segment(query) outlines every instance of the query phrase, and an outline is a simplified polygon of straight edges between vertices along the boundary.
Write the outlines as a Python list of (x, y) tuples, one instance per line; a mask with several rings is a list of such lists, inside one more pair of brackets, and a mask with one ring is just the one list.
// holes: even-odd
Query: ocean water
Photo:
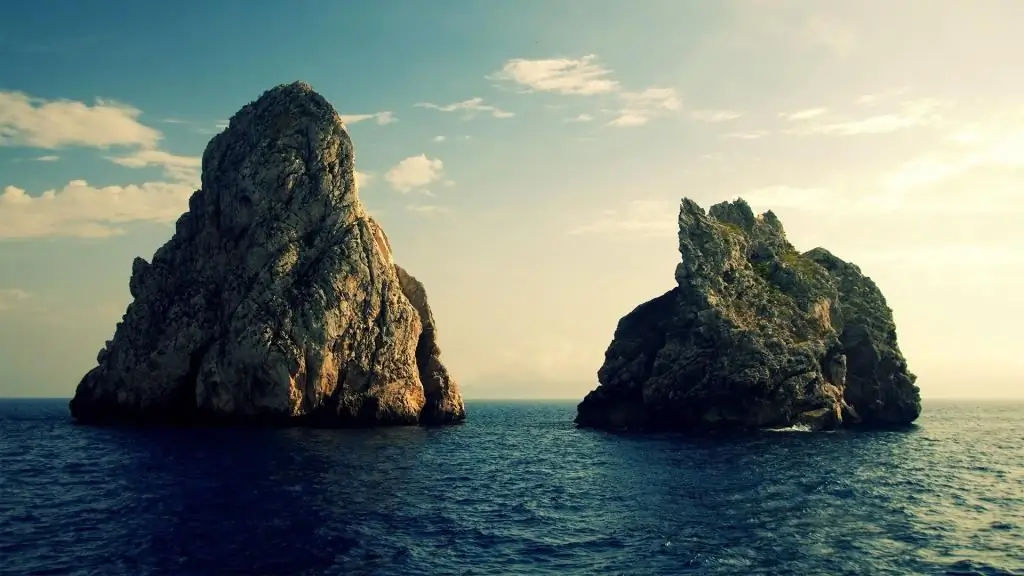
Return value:
[(80, 427), (69, 423), (65, 401), (0, 400), (0, 575), (394, 574), (541, 575), (545, 574), (732, 575), (1007, 575), (1024, 573), (1024, 404), (929, 401), (916, 429), (902, 432), (768, 432), (747, 438), (689, 439), (672, 436), (622, 436), (574, 428), (572, 402), (469, 402), (470, 420), (462, 426), (438, 429), (403, 428), (354, 431), (304, 430), (146, 430)]

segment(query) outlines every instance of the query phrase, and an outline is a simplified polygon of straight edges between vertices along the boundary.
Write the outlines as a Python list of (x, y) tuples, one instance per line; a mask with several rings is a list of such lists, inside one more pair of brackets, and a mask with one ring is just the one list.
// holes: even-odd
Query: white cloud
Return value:
[(178, 183), (156, 182), (125, 186), (92, 187), (85, 180), (74, 180), (59, 190), (49, 190), (38, 196), (30, 196), (22, 189), (8, 185), (0, 196), (0, 238), (79, 237), (108, 237), (124, 233), (117, 225), (133, 222), (174, 222), (188, 207), (188, 199), (193, 191), (193, 187)]
[(645, 237), (670, 237), (676, 235), (678, 226), (679, 203), (656, 200), (635, 200), (628, 203), (622, 210), (606, 210), (596, 215), (590, 222), (570, 228), (568, 235), (629, 235)]
[(405, 158), (385, 173), (385, 179), (392, 187), (400, 192), (405, 193), (417, 188), (421, 188), (441, 179), (443, 175), (443, 162), (439, 159), (430, 159), (424, 154)]
[(21, 303), (32, 297), (32, 296), (29, 292), (15, 288), (9, 288), (5, 289), (0, 289), (0, 312), (11, 310), (18, 306)]
[(805, 23), (800, 39), (810, 48), (824, 47), (838, 56), (845, 57), (853, 53), (859, 47), (859, 36), (855, 28), (847, 22), (825, 14), (817, 14), (809, 17)]
[(28, 146), (46, 149), (52, 149), (72, 145), (104, 148), (120, 145), (155, 147), (161, 137), (160, 132), (137, 121), (141, 111), (131, 106), (109, 101), (99, 100), (92, 106), (77, 101), (34, 98), (20, 92), (0, 91), (0, 145), (15, 146)]
[(942, 111), (949, 104), (932, 98), (902, 102), (899, 112), (872, 116), (860, 119), (843, 119), (830, 122), (814, 124), (793, 130), (789, 133), (800, 134), (846, 135), (885, 134), (907, 129), (935, 124), (942, 119)]
[(354, 171), (354, 176), (355, 182), (357, 189), (361, 189), (369, 184), (374, 178), (372, 174), (358, 171)]
[(592, 95), (618, 91), (619, 83), (608, 76), (613, 72), (598, 63), (596, 55), (591, 54), (578, 59), (560, 58), (530, 60), (518, 58), (507, 61), (500, 70), (488, 76), (488, 79), (512, 82), (533, 91), (573, 95)]
[(416, 103), (415, 106), (425, 108), (446, 112), (464, 111), (468, 113), (466, 117), (471, 117), (476, 113), (483, 112), (487, 113), (496, 118), (510, 118), (516, 115), (492, 105), (484, 104), (482, 97), (475, 97), (467, 100), (446, 105), (441, 105), (430, 103)]
[(176, 155), (160, 150), (152, 149), (142, 149), (129, 154), (107, 158), (118, 165), (133, 168), (141, 168), (151, 166), (161, 166), (169, 179), (196, 187), (200, 186), (201, 157), (184, 156)]
[(446, 140), (446, 136), (440, 135), (433, 137), (432, 141), (438, 143), (443, 142)]
[(807, 209), (812, 210), (827, 207), (832, 197), (829, 191), (819, 188), (806, 188), (783, 185), (774, 185), (751, 190), (741, 195), (753, 208), (763, 211), (771, 209), (790, 208)]
[(790, 121), (799, 121), (811, 119), (823, 115), (828, 111), (827, 108), (821, 107), (816, 108), (812, 108), (790, 113), (780, 113), (779, 116), (784, 119)]
[(723, 110), (693, 110), (690, 115), (694, 120), (711, 123), (719, 123), (734, 120), (739, 118), (743, 115), (735, 111)]
[(57, 161), (61, 158), (56, 155), (45, 155), (47, 156), (42, 156), (34, 158), (35, 161), (46, 162), (53, 162)]
[(365, 121), (366, 120), (375, 119), (378, 125), (387, 125), (398, 121), (398, 120), (391, 111), (384, 111), (370, 114), (361, 114), (339, 115), (345, 124), (353, 124)]
[(768, 135), (768, 131), (748, 131), (746, 132), (737, 132), (727, 133), (722, 135), (723, 138), (749, 140), (759, 139)]
[(639, 92), (626, 92), (619, 94), (623, 106), (617, 113), (617, 117), (607, 124), (611, 126), (622, 127), (630, 127), (644, 125), (654, 118), (670, 112), (678, 111), (682, 106), (682, 101), (674, 89), (668, 88), (652, 87)]
[(952, 266), (974, 268), (1008, 267), (1015, 270), (1024, 265), (1024, 252), (1011, 247), (980, 244), (947, 244), (935, 246), (862, 252), (858, 256), (858, 262), (864, 263), (898, 265), (902, 268), (906, 266), (929, 269), (948, 269)]
[(583, 113), (575, 117), (566, 119), (567, 122), (589, 122), (593, 120), (593, 116), (589, 114)]
[(431, 204), (410, 204), (405, 207), (407, 210), (425, 215), (435, 215), (449, 213), (448, 209), (442, 206)]

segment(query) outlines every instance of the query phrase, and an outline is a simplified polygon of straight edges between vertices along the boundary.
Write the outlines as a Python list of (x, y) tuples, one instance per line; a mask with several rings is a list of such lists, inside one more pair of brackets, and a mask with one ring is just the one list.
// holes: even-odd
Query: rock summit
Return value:
[(440, 360), (436, 326), (423, 285), (395, 263), (385, 231), (363, 210), (354, 176), (354, 148), (342, 120), (329, 102), (303, 82), (274, 87), (233, 115), (227, 128), (209, 142), (202, 157), (202, 185), (193, 195), (170, 240), (157, 250), (151, 261), (134, 259), (129, 287), (133, 298), (114, 334), (98, 354), (97, 365), (81, 379), (70, 405), (71, 416), (81, 423), (193, 424), (209, 423), (304, 424), (337, 427), (455, 423), (466, 417), (458, 386)]
[(802, 426), (819, 429), (853, 426), (885, 427), (911, 424), (921, 413), (919, 389), (898, 346), (892, 313), (877, 285), (857, 268), (820, 247), (801, 254), (787, 241), (781, 221), (770, 211), (757, 216), (743, 199), (713, 205), (707, 213), (690, 199), (682, 199), (678, 218), (681, 261), (675, 268), (676, 288), (639, 306), (620, 320), (598, 375), (599, 385), (578, 405), (578, 426), (619, 430), (702, 432)]

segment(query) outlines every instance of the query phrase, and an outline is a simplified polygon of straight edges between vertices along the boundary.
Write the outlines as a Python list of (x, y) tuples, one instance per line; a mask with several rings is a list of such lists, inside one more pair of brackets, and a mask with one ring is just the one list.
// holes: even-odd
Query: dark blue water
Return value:
[(65, 401), (0, 401), (0, 575), (395, 574), (643, 574), (805, 575), (1024, 574), (1024, 404), (930, 403), (915, 431), (820, 434), (776, 432), (745, 439), (691, 440), (675, 437), (627, 437), (573, 429), (573, 403), (469, 403), (470, 421), (463, 426), (432, 430), (411, 428), (364, 431), (282, 430), (141, 430), (80, 427), (68, 423)]

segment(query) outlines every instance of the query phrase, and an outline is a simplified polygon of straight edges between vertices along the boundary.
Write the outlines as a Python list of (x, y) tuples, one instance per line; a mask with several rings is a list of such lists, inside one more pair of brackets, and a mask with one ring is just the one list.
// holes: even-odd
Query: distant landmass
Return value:
[(770, 211), (756, 216), (744, 199), (716, 204), (708, 212), (686, 197), (680, 205), (678, 238), (681, 261), (675, 268), (676, 288), (638, 307), (620, 320), (598, 375), (599, 385), (578, 405), (576, 423), (583, 428), (701, 432), (801, 426), (819, 430), (845, 426), (897, 426), (912, 423), (921, 413), (920, 391), (898, 346), (893, 315), (877, 285), (856, 266), (840, 259), (821, 247), (801, 254), (788, 242), (781, 221)]
[(225, 130), (210, 141), (203, 155), (202, 187), (190, 197), (188, 211), (178, 219), (173, 237), (156, 252), (151, 262), (135, 258), (129, 287), (134, 298), (113, 336), (98, 354), (97, 365), (82, 378), (69, 405), (72, 416), (81, 423), (195, 424), (202, 423), (295, 424), (350, 426), (441, 424), (463, 421), (466, 414), (459, 388), (440, 359), (436, 326), (423, 285), (393, 261), (389, 242), (382, 228), (363, 210), (355, 183), (353, 146), (343, 122), (331, 104), (307, 84), (298, 82), (273, 88), (235, 114)]

